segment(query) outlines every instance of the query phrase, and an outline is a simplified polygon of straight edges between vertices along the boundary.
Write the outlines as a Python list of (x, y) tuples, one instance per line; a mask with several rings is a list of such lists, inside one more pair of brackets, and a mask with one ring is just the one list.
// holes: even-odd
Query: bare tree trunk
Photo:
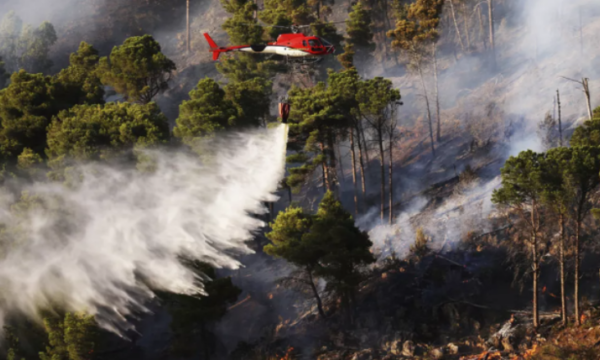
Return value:
[(559, 259), (560, 265), (561, 299), (561, 308), (562, 322), (563, 326), (567, 326), (568, 318), (566, 300), (565, 281), (566, 283), (565, 268), (565, 231), (564, 216), (562, 213), (560, 216), (560, 244)]
[(190, 24), (190, 0), (186, 0), (186, 26), (187, 32), (186, 36), (187, 42), (187, 53), (189, 54), (191, 51), (191, 43)]
[(318, 311), (321, 318), (323, 319), (326, 317), (323, 308), (322, 302), (317, 289), (314, 283), (314, 282), (311, 269), (306, 269), (308, 277), (309, 277), (309, 284), (312, 290), (314, 295), (317, 302)]
[(450, 3), (451, 12), (456, 32), (459, 39), (459, 43), (461, 47), (462, 50), (465, 51), (465, 48), (460, 31), (457, 21), (454, 7), (453, 0), (448, 0), (449, 5)]
[(588, 110), (589, 120), (592, 120), (593, 114), (591, 103), (591, 96), (589, 86), (589, 79), (587, 78), (583, 78), (582, 80), (583, 90), (586, 98), (587, 106)]
[(532, 227), (532, 263), (533, 271), (533, 324), (534, 328), (538, 328), (539, 324), (538, 292), (538, 278), (539, 274), (538, 253), (538, 248), (537, 229), (535, 216), (536, 210), (536, 205), (535, 200), (532, 205), (531, 219)]
[(340, 184), (340, 188), (344, 183), (345, 181), (344, 174), (342, 158), (342, 154), (340, 148), (339, 142), (336, 142), (336, 148), (338, 155), (338, 162), (340, 170), (339, 172), (338, 179)]
[(324, 144), (321, 140), (320, 145), (321, 153), (326, 156), (325, 157), (324, 161), (322, 162), (323, 176), (323, 183), (325, 192), (331, 190), (331, 186), (329, 176), (329, 169), (327, 163), (327, 157), (325, 153), (325, 149)]
[(428, 99), (426, 87), (422, 70), (422, 66), (423, 65), (419, 64), (417, 66), (418, 68), (421, 81), (424, 93), (424, 99), (425, 97), (428, 118), (429, 130), (431, 144), (432, 154), (435, 158), (435, 147), (434, 143), (433, 130), (431, 114), (429, 103), (429, 99)]
[(581, 325), (579, 302), (579, 294), (580, 260), (580, 232), (581, 222), (578, 214), (578, 218), (576, 222), (575, 243), (575, 255), (574, 253), (575, 260), (575, 264), (574, 275), (575, 279), (574, 286), (574, 309), (576, 325), (578, 326)]
[(335, 191), (337, 194), (339, 180), (337, 170), (337, 164), (335, 150), (334, 141), (334, 137), (331, 131), (328, 131), (327, 137), (327, 141), (329, 163), (328, 170), (329, 168), (329, 176), (330, 186), (329, 190)]
[(368, 151), (369, 150), (367, 144), (366, 138), (363, 127), (362, 126), (360, 122), (358, 124), (359, 131), (362, 138), (364, 151), (366, 161), (365, 166), (368, 172), (368, 168), (370, 161)]
[(487, 48), (486, 37), (483, 22), (482, 8), (480, 3), (478, 6), (478, 15), (480, 28), (480, 32), (483, 44), (483, 49), (486, 50)]
[(379, 122), (377, 129), (379, 149), (380, 165), (380, 172), (381, 196), (380, 217), (383, 223), (384, 218), (385, 206), (385, 170), (383, 142), (383, 128), (382, 130), (383, 125)]
[(471, 44), (469, 30), (469, 15), (468, 15), (465, 3), (463, 1), (462, 6), (462, 7), (464, 15), (464, 21), (465, 33), (467, 44), (467, 51), (469, 51), (471, 47)]
[(392, 127), (390, 127), (389, 146), (389, 160), (388, 167), (389, 173), (388, 177), (389, 195), (389, 225), (392, 225), (394, 217), (393, 204), (393, 157), (394, 133), (395, 129)]
[(354, 201), (355, 215), (358, 215), (358, 195), (356, 173), (356, 167), (354, 137), (354, 129), (350, 128), (350, 140), (351, 154), (352, 172), (352, 176), (354, 196)]
[(361, 172), (361, 176), (362, 194), (363, 203), (366, 202), (366, 191), (365, 168), (363, 158), (363, 151), (360, 138), (360, 136), (359, 125), (357, 121), (356, 125), (356, 129), (358, 140), (357, 145), (358, 143), (359, 153), (359, 163)]
[(495, 38), (494, 19), (494, 15), (493, 0), (488, 0), (489, 20), (489, 29), (490, 41), (490, 45), (492, 52), (492, 64), (494, 69), (498, 68), (497, 67), (496, 59)]
[(436, 107), (437, 127), (437, 131), (436, 138), (437, 142), (441, 142), (441, 117), (440, 112), (439, 89), (438, 73), (437, 54), (437, 47), (435, 43), (432, 43), (433, 61), (434, 72), (435, 92)]
[(563, 144), (563, 135), (562, 130), (561, 113), (561, 109), (560, 94), (558, 89), (557, 92), (557, 98), (558, 116), (559, 136), (560, 145), (562, 148)]

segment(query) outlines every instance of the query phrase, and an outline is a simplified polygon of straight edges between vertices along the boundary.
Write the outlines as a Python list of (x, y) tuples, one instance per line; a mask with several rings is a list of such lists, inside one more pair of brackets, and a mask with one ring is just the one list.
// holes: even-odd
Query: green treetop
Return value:
[(148, 104), (110, 103), (103, 105), (79, 105), (58, 114), (48, 128), (48, 146), (46, 153), (54, 164), (64, 164), (68, 159), (83, 160), (107, 160), (116, 156), (131, 155), (131, 151), (134, 147), (145, 147), (166, 142), (169, 137), (168, 121), (154, 102)]
[(52, 61), (48, 58), (50, 48), (58, 39), (53, 25), (48, 22), (43, 22), (36, 30), (27, 25), (24, 29), (19, 40), (19, 46), (21, 54), (18, 61), (19, 67), (29, 72), (35, 73), (39, 72), (48, 73), (53, 65)]
[(2, 60), (1, 56), (0, 59), (0, 90), (4, 88), (6, 84), (9, 77), (6, 71), (5, 64)]
[(98, 51), (89, 44), (82, 42), (77, 52), (70, 55), (70, 66), (62, 70), (56, 76), (56, 80), (61, 83), (71, 92), (70, 96), (78, 99), (78, 103), (99, 104), (104, 103), (104, 88), (97, 74), (97, 69), (99, 61)]
[(349, 14), (349, 18), (346, 22), (347, 26), (347, 44), (351, 44), (356, 52), (357, 60), (364, 61), (369, 57), (371, 53), (375, 50), (376, 46), (373, 41), (373, 33), (371, 29), (371, 15), (370, 10), (366, 8), (360, 0), (353, 6), (352, 10)]
[(583, 125), (576, 128), (570, 140), (570, 144), (572, 147), (589, 146), (600, 146), (600, 106), (594, 110), (592, 120), (585, 121)]
[(195, 89), (190, 92), (190, 100), (183, 101), (180, 107), (180, 111), (179, 116), (176, 121), (176, 126), (173, 131), (175, 136), (183, 139), (186, 144), (190, 145), (194, 144), (197, 139), (211, 134), (218, 130), (225, 129), (231, 126), (235, 123), (238, 113), (232, 102), (226, 98), (226, 93), (215, 80), (206, 78), (199, 81)]
[(49, 344), (44, 352), (39, 352), (40, 360), (89, 360), (93, 358), (94, 344), (94, 339), (96, 326), (93, 317), (89, 315), (67, 313), (63, 319), (59, 319), (50, 317), (44, 319), (44, 324), (48, 337)]
[(22, 70), (12, 75), (10, 85), (0, 92), (0, 120), (2, 126), (0, 130), (0, 151), (5, 159), (16, 159), (26, 147), (43, 156), (46, 145), (46, 129), (52, 117), (62, 110), (67, 109), (74, 105), (76, 100), (69, 97), (64, 87), (60, 83), (56, 83), (52, 77), (48, 77), (41, 74), (30, 74)]
[(247, 0), (221, 0), (221, 3), (226, 11), (233, 15), (225, 21), (222, 27), (228, 34), (232, 45), (240, 45), (257, 44), (261, 43), (264, 31), (262, 27), (258, 24), (254, 18), (254, 12), (257, 11), (257, 6), (253, 1)]
[(99, 73), (103, 82), (112, 87), (129, 101), (144, 103), (149, 103), (158, 94), (168, 89), (168, 83), (173, 72), (176, 68), (175, 64), (162, 53), (160, 45), (149, 35), (128, 38), (121, 46), (114, 47), (109, 57), (100, 59)]
[(238, 82), (229, 83), (223, 90), (214, 79), (206, 78), (199, 81), (195, 89), (190, 92), (190, 100), (183, 101), (180, 107), (180, 113), (174, 129), (174, 135), (182, 139), (186, 144), (191, 145), (195, 144), (199, 138), (211, 135), (216, 131), (234, 128), (240, 128), (258, 126), (262, 124), (265, 117), (269, 110), (271, 91), (271, 83), (260, 78)]
[(303, 283), (311, 289), (317, 302), (319, 313), (323, 318), (325, 315), (321, 298), (315, 284), (315, 277), (321, 277), (328, 281), (327, 289), (339, 296), (345, 306), (349, 306), (353, 298), (357, 286), (361, 279), (360, 268), (375, 261), (369, 250), (372, 244), (367, 235), (356, 228), (350, 214), (346, 212), (335, 198), (332, 192), (327, 192), (320, 204), (316, 215), (307, 214), (301, 208), (291, 207), (280, 213), (271, 227), (273, 231), (265, 235), (273, 242), (263, 248), (267, 254), (285, 259), (298, 267), (304, 278)]

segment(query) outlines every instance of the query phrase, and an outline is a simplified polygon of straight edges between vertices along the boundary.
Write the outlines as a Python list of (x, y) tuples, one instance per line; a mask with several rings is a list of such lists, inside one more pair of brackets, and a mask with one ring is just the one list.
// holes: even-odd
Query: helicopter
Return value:
[(238, 51), (250, 53), (280, 55), (288, 58), (299, 58), (305, 60), (308, 58), (318, 61), (324, 56), (335, 53), (335, 47), (325, 39), (317, 36), (308, 36), (302, 33), (298, 33), (299, 26), (291, 26), (293, 33), (288, 33), (280, 34), (275, 42), (268, 42), (267, 44), (249, 45), (244, 45), (225, 47), (219, 47), (207, 32), (203, 34), (206, 39), (213, 55), (213, 61), (217, 61), (221, 53)]

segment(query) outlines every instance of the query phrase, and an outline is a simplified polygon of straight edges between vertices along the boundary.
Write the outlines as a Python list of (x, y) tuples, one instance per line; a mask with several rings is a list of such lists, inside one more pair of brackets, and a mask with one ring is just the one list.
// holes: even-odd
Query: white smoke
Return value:
[(244, 244), (263, 223), (250, 214), (266, 211), (261, 202), (276, 200), (273, 194), (284, 172), (286, 126), (274, 129), (235, 134), (211, 141), (217, 156), (202, 164), (196, 156), (179, 152), (151, 152), (146, 154), (156, 162), (156, 171), (150, 174), (98, 165), (83, 165), (76, 169), (83, 174), (83, 182), (74, 189), (59, 184), (35, 183), (24, 188), (28, 194), (43, 199), (43, 205), (27, 211), (19, 211), (23, 205), (10, 206), (18, 199), (5, 191), (0, 198), (0, 222), (16, 229), (10, 245), (6, 240), (1, 245), (4, 252), (0, 261), (0, 320), (15, 311), (36, 319), (39, 309), (57, 305), (67, 310), (87, 312), (96, 316), (101, 326), (119, 333), (128, 327), (125, 316), (146, 310), (143, 303), (153, 297), (152, 289), (190, 295), (203, 293), (202, 280), (181, 262), (181, 258), (205, 261), (217, 267), (238, 268), (240, 264), (233, 255), (252, 251)]

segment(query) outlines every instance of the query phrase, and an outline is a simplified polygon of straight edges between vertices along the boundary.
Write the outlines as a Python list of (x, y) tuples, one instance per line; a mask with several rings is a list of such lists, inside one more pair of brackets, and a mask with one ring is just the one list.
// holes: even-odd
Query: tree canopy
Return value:
[(145, 147), (167, 142), (169, 135), (169, 131), (167, 119), (160, 111), (156, 103), (143, 104), (119, 103), (110, 103), (103, 105), (79, 105), (59, 113), (53, 120), (48, 129), (48, 146), (46, 153), (49, 159), (55, 164), (63, 164), (69, 160), (107, 160), (125, 154), (130, 154), (133, 147)]
[(68, 89), (70, 97), (77, 99), (77, 103), (98, 104), (104, 103), (104, 88), (97, 73), (98, 64), (100, 59), (97, 49), (82, 41), (77, 52), (70, 55), (70, 65), (57, 74), (56, 80), (61, 83)]
[(168, 89), (168, 83), (176, 67), (174, 63), (162, 53), (160, 44), (150, 35), (135, 37), (130, 37), (120, 46), (116, 46), (112, 51), (109, 57), (100, 59), (99, 71), (100, 77), (104, 83), (112, 87), (129, 101), (144, 103), (149, 103), (158, 94)]

